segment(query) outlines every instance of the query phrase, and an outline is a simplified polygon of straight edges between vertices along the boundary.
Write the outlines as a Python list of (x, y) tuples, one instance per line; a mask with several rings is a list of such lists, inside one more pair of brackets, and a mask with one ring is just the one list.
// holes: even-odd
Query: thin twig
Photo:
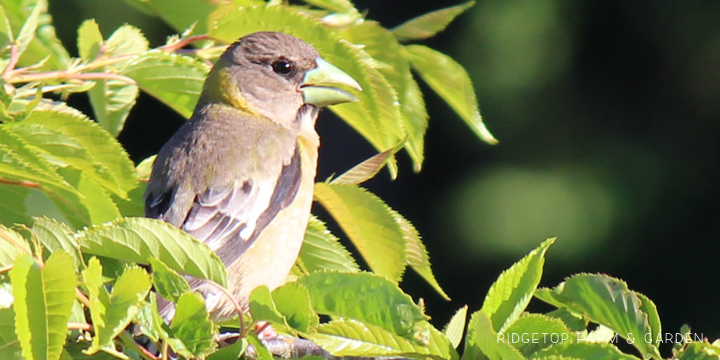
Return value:
[(227, 297), (233, 305), (239, 317), (240, 321), (240, 333), (244, 335), (245, 331), (244, 312), (242, 308), (235, 298), (227, 289), (213, 281), (207, 279), (207, 283), (215, 287)]
[(110, 73), (77, 73), (65, 71), (52, 71), (54, 72), (38, 73), (23, 75), (17, 75), (4, 79), (8, 83), (23, 83), (42, 80), (56, 79), (59, 80), (68, 80), (72, 79), (83, 80), (117, 80), (136, 85), (137, 83), (132, 79), (122, 75)]
[(88, 298), (85, 294), (80, 291), (80, 289), (76, 288), (76, 298), (84, 305), (88, 308), (90, 308), (90, 302)]
[(17, 64), (19, 60), (18, 48), (17, 45), (13, 45), (11, 48), (10, 56), (8, 64), (5, 69), (4, 68), (3, 74), (10, 72), (15, 69), (15, 67)]
[(83, 323), (71, 322), (67, 322), (67, 326), (69, 330), (78, 330), (89, 331), (93, 331), (93, 327), (91, 324)]
[(188, 45), (193, 42), (197, 41), (206, 40), (210, 37), (206, 34), (202, 34), (188, 37), (183, 39), (181, 39), (177, 42), (172, 44), (168, 44), (160, 47), (158, 49), (169, 52), (174, 52)]
[[(32, 66), (18, 69), (15, 69), (18, 59), (16, 46), (12, 46), (9, 64), (3, 72), (3, 79), (8, 83), (18, 83), (51, 79), (63, 80), (74, 79), (88, 80), (101, 79), (113, 79), (123, 81), (133, 85), (137, 83), (133, 80), (122, 75), (107, 73), (83, 73), (86, 71), (91, 71), (121, 62), (129, 60), (138, 56), (139, 54), (122, 55), (110, 58), (99, 58), (89, 63), (71, 69), (29, 74), (27, 72), (33, 68)], [(175, 43), (162, 46), (155, 49), (168, 52), (174, 52), (191, 43), (197, 41), (209, 39), (208, 34), (203, 34), (182, 39)]]

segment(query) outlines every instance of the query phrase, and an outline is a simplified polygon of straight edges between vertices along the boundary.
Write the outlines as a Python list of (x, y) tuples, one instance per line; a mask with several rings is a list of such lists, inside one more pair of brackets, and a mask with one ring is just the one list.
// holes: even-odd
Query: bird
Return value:
[[(272, 290), (283, 284), (299, 254), (310, 215), (320, 141), (314, 126), (320, 109), (332, 105), (359, 100), (341, 86), (363, 91), (354, 78), (322, 58), (314, 47), (295, 37), (281, 32), (257, 32), (242, 37), (227, 48), (214, 65), (207, 77), (192, 116), (177, 131), (158, 152), (144, 196), (146, 217), (162, 220), (188, 233), (206, 244), (219, 256), (227, 270), (227, 288), (244, 310), (248, 311), (248, 298), (254, 289), (263, 285)], [(237, 312), (231, 301), (214, 286), (201, 279), (186, 276), (192, 290), (203, 294), (210, 317), (218, 321), (231, 319)], [(173, 317), (175, 307), (167, 301), (160, 308), (161, 315), (167, 320)]]

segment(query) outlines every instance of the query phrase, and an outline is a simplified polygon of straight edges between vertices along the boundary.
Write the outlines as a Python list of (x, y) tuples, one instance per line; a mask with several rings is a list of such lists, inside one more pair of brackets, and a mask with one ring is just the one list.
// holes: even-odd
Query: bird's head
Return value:
[(358, 100), (352, 94), (335, 86), (340, 85), (362, 90), (359, 84), (350, 76), (335, 66), (324, 60), (312, 46), (290, 35), (276, 32), (258, 32), (243, 37), (228, 48), (212, 69), (205, 84), (201, 103), (222, 102), (248, 112), (254, 113), (284, 124), (289, 124), (295, 120), (299, 109), (305, 104), (320, 108), (330, 105)]

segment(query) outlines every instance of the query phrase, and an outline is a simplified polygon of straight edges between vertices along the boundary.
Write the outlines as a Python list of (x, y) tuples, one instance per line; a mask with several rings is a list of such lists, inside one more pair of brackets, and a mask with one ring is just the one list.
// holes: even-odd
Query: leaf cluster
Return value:
[[(434, 35), (474, 3), (470, 2), (432, 12), (389, 30), (367, 18), (347, 0), (308, 0), (301, 6), (276, 1), (126, 0), (146, 12), (163, 19), (180, 33), (153, 49), (138, 28), (125, 24), (106, 37), (93, 19), (78, 27), (78, 57), (71, 57), (55, 35), (46, 0), (0, 1), (0, 200), (0, 359), (152, 359), (173, 354), (190, 359), (237, 359), (251, 344), (257, 357), (269, 360), (272, 356), (249, 330), (253, 324), (268, 322), (283, 335), (306, 338), (334, 356), (390, 357), (460, 359), (458, 352), (466, 326), (467, 307), (461, 309), (442, 332), (429, 322), (421, 301), (415, 301), (398, 287), (407, 266), (414, 270), (444, 298), (448, 298), (434, 277), (426, 250), (414, 225), (360, 185), (387, 165), (393, 177), (398, 172), (394, 156), (403, 149), (412, 160), (416, 171), (421, 170), (428, 117), (415, 74), (430, 86), (483, 141), (496, 142), (482, 122), (469, 76), (453, 58), (415, 42)], [(184, 116), (190, 116), (211, 65), (227, 45), (248, 32), (284, 31), (313, 44), (326, 59), (355, 77), (365, 90), (354, 94), (362, 101), (330, 107), (380, 153), (337, 177), (315, 184), (315, 200), (327, 210), (368, 266), (364, 272), (348, 249), (316, 217), (311, 217), (299, 259), (285, 285), (271, 292), (262, 286), (251, 293), (250, 313), (221, 324), (208, 317), (203, 297), (192, 291), (183, 274), (205, 279), (225, 292), (226, 270), (219, 258), (204, 244), (164, 222), (143, 218), (143, 195), (153, 157), (134, 165), (116, 138), (142, 90)], [(620, 351), (614, 345), (582, 340), (615, 333), (628, 341), (633, 334), (661, 335), (658, 314), (650, 299), (628, 289), (621, 281), (602, 275), (576, 275), (554, 289), (538, 289), (545, 253), (554, 240), (549, 240), (502, 274), (491, 288), (482, 307), (469, 318), (462, 359), (659, 358), (658, 341), (635, 344), (635, 356)], [(682, 359), (717, 357), (717, 344), (683, 341), (672, 355)], [(565, 342), (504, 342), (517, 335), (540, 332), (567, 335)], [(77, 93), (88, 95), (94, 119), (67, 105), (66, 100)], [(526, 308), (533, 295), (558, 308), (547, 314), (528, 314)], [(175, 317), (167, 323), (158, 312), (158, 297), (176, 303)], [(220, 337), (235, 331), (240, 338), (231, 347)]]

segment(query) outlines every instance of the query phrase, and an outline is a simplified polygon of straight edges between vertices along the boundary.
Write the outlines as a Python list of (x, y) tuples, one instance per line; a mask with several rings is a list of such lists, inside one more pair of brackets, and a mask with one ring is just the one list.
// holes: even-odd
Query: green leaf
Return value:
[(111, 223), (91, 227), (77, 233), (76, 238), (80, 243), (84, 253), (118, 259), (126, 261), (148, 264), (150, 258), (155, 257), (176, 271), (204, 279), (209, 279), (225, 287), (227, 277), (224, 265), (214, 252), (205, 244), (198, 241), (185, 232), (159, 220), (144, 218), (122, 218)]
[(164, 321), (160, 315), (158, 309), (156, 296), (151, 295), (139, 313), (136, 318), (138, 327), (141, 333), (146, 336), (152, 341), (156, 343), (161, 339), (165, 341), (170, 337), (164, 327), (165, 325)]
[(420, 358), (429, 357), (435, 359), (451, 359), (456, 357), (456, 353), (447, 339), (438, 331), (433, 328), (427, 346), (397, 335), (379, 326), (351, 319), (339, 319), (318, 326), (317, 333), (306, 334), (307, 338), (335, 356), (339, 357), (350, 356), (373, 357), (386, 356)]
[(103, 38), (98, 25), (94, 19), (88, 19), (83, 22), (78, 29), (77, 47), (81, 58), (86, 61), (91, 61), (97, 58), (100, 53), (101, 47), (103, 43)]
[(27, 188), (23, 187), (0, 184), (0, 198), (4, 200), (0, 204), (0, 224), (12, 225), (17, 223), (28, 224), (32, 223), (32, 218), (27, 213), (27, 208), (25, 204), (25, 201), (31, 191)]
[(576, 314), (574, 314), (566, 309), (562, 308), (559, 308), (550, 312), (546, 313), (546, 315), (559, 319), (564, 322), (567, 328), (572, 331), (578, 332), (585, 331), (588, 325), (588, 320), (583, 318), (583, 316)]
[(191, 291), (191, 288), (186, 279), (170, 268), (168, 266), (158, 259), (153, 257), (149, 259), (150, 264), (152, 268), (152, 280), (155, 291), (164, 298), (173, 302), (177, 302), (182, 294)]
[(122, 70), (122, 74), (135, 80), (140, 88), (182, 115), (187, 118), (191, 116), (200, 94), (209, 69), (207, 65), (191, 57), (169, 53), (158, 50), (150, 50), (130, 61)]
[(560, 320), (540, 314), (528, 314), (526, 313), (511, 325), (503, 334), (503, 341), (507, 341), (514, 345), (524, 356), (528, 357), (535, 356), (536, 352), (559, 342), (568, 342), (576, 340), (576, 336), (565, 327), (564, 323)]
[[(360, 92), (350, 90), (361, 101), (330, 106), (333, 111), (364, 137), (379, 151), (384, 151), (395, 146), (406, 137), (402, 124), (402, 118), (397, 95), (388, 81), (378, 69), (382, 65), (373, 59), (362, 49), (342, 39), (338, 34), (318, 20), (300, 12), (302, 10), (281, 6), (258, 6), (253, 5), (234, 9), (223, 16), (218, 22), (216, 27), (210, 31), (210, 36), (226, 43), (231, 43), (243, 35), (258, 31), (278, 31), (293, 35), (313, 45), (325, 59), (341, 69), (357, 80), (364, 90)], [(397, 171), (396, 164), (390, 163), (390, 170), (393, 178)]]
[(20, 135), (13, 132), (7, 124), (3, 124), (0, 128), (0, 178), (11, 181), (34, 183), (25, 186), (39, 188), (45, 192), (61, 198), (64, 196), (79, 195), (79, 192), (69, 184), (59, 175), (51, 164), (34, 151), (29, 148), (29, 144), (22, 139)]
[(409, 63), (401, 46), (393, 35), (378, 23), (366, 20), (360, 24), (346, 28), (342, 33), (343, 37), (352, 43), (364, 45), (364, 50), (376, 60), (386, 66), (378, 67), (378, 71), (384, 76), (397, 94), (397, 100), (399, 104), (406, 141), (403, 144), (413, 161), (415, 171), (420, 171), (424, 156), (424, 137), (428, 122), (428, 118), (422, 94), (412, 76)]
[(287, 283), (273, 291), (272, 297), (278, 312), (284, 316), (289, 326), (303, 332), (307, 332), (319, 325), (319, 317), (312, 308), (309, 291), (303, 286), (295, 282)]
[(400, 226), (404, 235), (404, 239), (406, 244), (406, 256), (408, 264), (440, 294), (444, 299), (449, 301), (450, 299), (437, 282), (431, 268), (429, 257), (426, 249), (421, 240), (419, 233), (411, 223), (401, 215), (392, 209), (391, 211), (396, 221)]
[(143, 301), (150, 291), (151, 283), (150, 277), (145, 270), (135, 265), (127, 267), (118, 278), (114, 285), (111, 293), (108, 292), (103, 283), (101, 273), (102, 268), (97, 258), (93, 257), (90, 261), (87, 269), (82, 272), (89, 294), (91, 315), (95, 334), (92, 345), (85, 353), (91, 355), (101, 350), (113, 354), (115, 353), (113, 339), (119, 335), (130, 323), (143, 307)]
[(497, 333), (494, 329), (490, 318), (483, 311), (477, 311), (471, 316), (465, 341), (465, 347), (462, 360), (479, 360), (483, 359), (498, 360), (520, 360), (525, 359), (522, 354), (507, 341), (504, 341), (502, 335)]
[(640, 293), (634, 292), (634, 293), (641, 301), (641, 305), (640, 310), (647, 314), (650, 331), (652, 341), (656, 347), (660, 345), (659, 337), (662, 336), (662, 331), (660, 319), (656, 305), (646, 296)]
[[(81, 169), (92, 169), (98, 182), (104, 185), (105, 189), (125, 198), (127, 192), (137, 187), (139, 182), (135, 175), (135, 168), (127, 153), (118, 141), (94, 122), (78, 111), (74, 110), (68, 111), (60, 109), (51, 109), (39, 108), (34, 110), (29, 118), (20, 123), (11, 124), (14, 126), (34, 128), (38, 126), (49, 129), (58, 136), (62, 136), (82, 147), (81, 154), (77, 159), (72, 158), (79, 153), (73, 153), (71, 149), (65, 148), (61, 145), (54, 147), (49, 144), (47, 148), (51, 156), (61, 157), (77, 166), (86, 165)], [(58, 152), (66, 154), (62, 157)], [(83, 164), (83, 160), (89, 164)]]
[(406, 253), (405, 234), (400, 225), (396, 222), (393, 211), (376, 196), (364, 189), (353, 185), (317, 183), (314, 192), (316, 200), (330, 213), (357, 248), (372, 270), (376, 273), (384, 276), (396, 282), (400, 279), (405, 268), (406, 261)]
[(358, 12), (354, 6), (351, 1), (345, 0), (304, 0), (304, 2), (314, 6), (336, 12), (343, 13), (351, 13)]
[(38, 19), (40, 15), (42, 8), (41, 4), (36, 4), (32, 11), (25, 21), (15, 41), (17, 48), (17, 56), (19, 59), (28, 47), (30, 43), (35, 37), (35, 33), (38, 27)]
[[(593, 322), (607, 326), (624, 339), (643, 339), (646, 334), (655, 334), (659, 329), (659, 319), (654, 304), (643, 305), (643, 299), (635, 292), (628, 289), (627, 284), (620, 280), (605, 275), (591, 274), (578, 274), (568, 279), (553, 289), (540, 289), (535, 293), (536, 297), (557, 307), (566, 309), (575, 313), (582, 314)], [(633, 344), (644, 357), (655, 356), (660, 357), (657, 346), (653, 343), (656, 339), (652, 342), (642, 341), (634, 341)], [(652, 309), (649, 314), (645, 309)], [(649, 315), (653, 315), (653, 320), (650, 320)], [(652, 323), (656, 328), (651, 327)]]
[(687, 345), (677, 356), (677, 360), (717, 360), (720, 356), (720, 348), (716, 343), (711, 344), (703, 342), (692, 342)]
[(0, 4), (0, 45), (3, 49), (11, 43), (14, 39), (13, 31), (11, 25), (3, 6)]
[(538, 285), (542, 275), (545, 254), (550, 246), (555, 242), (555, 238), (550, 238), (500, 275), (490, 288), (480, 311), (489, 317), (492, 322), (492, 328), (502, 333), (518, 319), (529, 303)]
[[(28, 23), (28, 20), (35, 11), (39, 11), (38, 17), (36, 21), (36, 30), (33, 31), (33, 38), (27, 46), (18, 64), (21, 67), (32, 65), (44, 61), (43, 70), (57, 70), (62, 69), (70, 58), (67, 52), (60, 42), (55, 33), (55, 30), (52, 24), (52, 18), (48, 12), (48, 7), (47, 0), (31, 0), (27, 1), (3, 1), (3, 6), (11, 28), (15, 34), (19, 34), (21, 27)], [(19, 42), (19, 35), (16, 39), (16, 43)]]
[(116, 56), (138, 54), (145, 52), (149, 50), (149, 42), (138, 28), (128, 24), (124, 24), (114, 31), (107, 40), (106, 45), (106, 56)]
[(298, 283), (308, 290), (313, 308), (320, 314), (347, 317), (379, 326), (398, 335), (410, 338), (418, 338), (429, 326), (424, 315), (416, 304), (394, 284), (383, 277), (367, 273), (351, 273), (315, 272), (299, 279)]
[(341, 175), (329, 181), (330, 184), (339, 184), (358, 185), (374, 177), (388, 162), (392, 160), (392, 156), (404, 146), (404, 142), (397, 146), (373, 156), (358, 164)]
[(138, 86), (117, 80), (98, 80), (88, 93), (95, 117), (99, 124), (112, 135), (117, 137), (124, 125), (125, 121), (139, 94)]
[(448, 323), (443, 330), (443, 331), (454, 348), (457, 348), (462, 340), (465, 328), (465, 324), (467, 320), (467, 312), (468, 308), (466, 304), (456, 312)]
[(9, 274), (13, 287), (15, 319), (15, 326), (22, 349), (23, 356), (27, 359), (58, 359), (65, 343), (67, 331), (67, 323), (75, 296), (76, 279), (71, 257), (60, 250), (52, 254), (42, 268), (30, 255), (22, 255), (16, 259), (14, 267)]
[(262, 285), (253, 290), (249, 299), (249, 306), (250, 312), (254, 321), (266, 321), (272, 323), (274, 327), (278, 327), (278, 331), (291, 332), (290, 327), (285, 318), (278, 310), (275, 305), (273, 298), (267, 286)]
[(0, 268), (6, 268), (10, 267), (18, 256), (25, 254), (31, 254), (32, 250), (27, 240), (19, 233), (5, 226), (0, 224)]
[[(253, 335), (246, 338), (239, 339), (231, 345), (220, 348), (209, 356), (208, 356), (206, 360), (234, 360), (242, 358), (243, 354), (244, 354), (248, 344), (248, 339), (254, 339)], [(271, 355), (269, 360), (274, 360)]]
[(276, 359), (273, 356), (257, 337), (257, 334), (250, 334), (250, 336), (246, 337), (250, 345), (255, 349), (257, 360), (272, 360)]
[(542, 358), (552, 356), (559, 356), (590, 360), (640, 360), (635, 356), (623, 353), (615, 346), (611, 344), (607, 344), (583, 342), (562, 341), (543, 349), (537, 352), (534, 358)]
[(136, 166), (136, 170), (137, 178), (143, 181), (148, 181), (150, 177), (152, 170), (153, 165), (157, 155), (153, 155), (143, 160)]
[(475, 1), (469, 1), (465, 3), (434, 11), (420, 16), (410, 20), (392, 29), (393, 35), (402, 40), (419, 40), (429, 38), (442, 31), (459, 15), (474, 5)]
[(335, 236), (328, 231), (324, 223), (314, 216), (311, 216), (306, 231), (303, 245), (298, 259), (298, 263), (306, 272), (310, 273), (318, 271), (333, 270), (351, 272), (358, 272), (360, 269), (351, 255)]
[(15, 314), (13, 308), (8, 308), (0, 310), (0, 358), (8, 360), (19, 360), (23, 359), (20, 343), (16, 334), (15, 325)]
[(475, 92), (468, 74), (463, 67), (450, 57), (427, 47), (420, 45), (408, 45), (404, 48), (413, 68), (430, 87), (442, 97), (482, 140), (490, 144), (494, 144), (498, 142), (488, 130), (483, 122), (479, 112)]
[(206, 21), (198, 21), (198, 19), (206, 19), (217, 6), (215, 2), (210, 2), (203, 0), (125, 0), (129, 3), (145, 11), (160, 17), (174, 28), (177, 32), (182, 32), (193, 24), (197, 22), (196, 29), (196, 33), (206, 33), (209, 29)]
[(73, 230), (66, 225), (58, 222), (56, 220), (45, 217), (34, 218), (33, 224), (30, 230), (37, 240), (51, 253), (61, 250), (70, 255), (73, 261), (74, 270), (84, 267), (84, 264), (78, 241), (73, 237)]
[(215, 333), (215, 325), (209, 320), (209, 316), (205, 308), (205, 303), (203, 297), (197, 293), (186, 293), (182, 295), (177, 303), (175, 315), (170, 325), (173, 337), (178, 341), (171, 341), (170, 344), (173, 350), (186, 357), (200, 357), (211, 352), (216, 346), (213, 337)]

